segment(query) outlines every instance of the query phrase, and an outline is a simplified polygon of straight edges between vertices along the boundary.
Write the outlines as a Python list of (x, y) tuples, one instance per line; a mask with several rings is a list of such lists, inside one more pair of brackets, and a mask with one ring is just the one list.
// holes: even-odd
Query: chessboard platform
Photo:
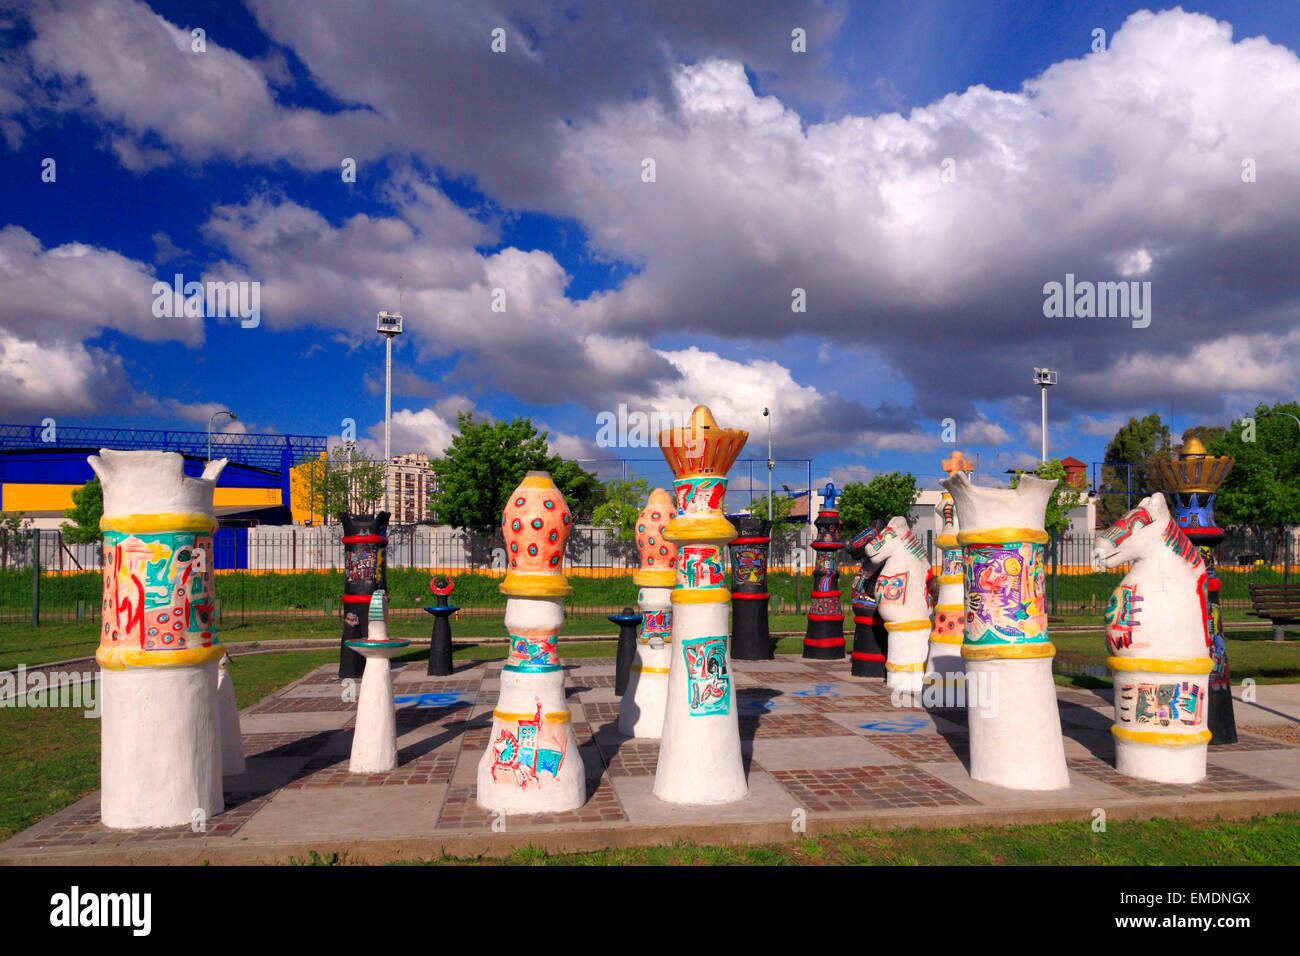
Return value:
[(720, 807), (664, 804), (652, 792), (659, 743), (618, 734), (613, 658), (566, 660), (566, 691), (588, 781), (588, 802), (572, 812), (494, 817), (475, 803), (476, 766), (487, 745), (503, 662), (462, 662), (450, 677), (427, 677), (423, 662), (395, 665), (399, 767), (388, 773), (355, 776), (347, 771), (356, 703), (346, 703), (333, 666), (323, 666), (241, 713), (247, 772), (225, 780), (226, 810), (198, 830), (188, 827), (138, 831), (111, 831), (99, 823), (99, 793), (94, 793), (0, 845), (0, 864), (276, 863), (332, 854), (357, 862), (500, 854), (527, 845), (558, 853), (689, 840), (701, 844), (765, 843), (861, 827), (958, 826), (1074, 821), (1090, 827), (1098, 807), (1112, 820), (1159, 817), (1211, 819), (1300, 810), (1300, 684), (1253, 687), (1254, 702), (1235, 701), (1239, 743), (1210, 748), (1208, 779), (1194, 785), (1159, 784), (1126, 777), (1114, 770), (1109, 692), (1057, 688), (1071, 786), (1061, 791), (1024, 793), (976, 782), (969, 777), (969, 746), (965, 711), (895, 707), (880, 678), (852, 678), (847, 660), (825, 662), (783, 655), (772, 662), (735, 662), (736, 694), (750, 796)]

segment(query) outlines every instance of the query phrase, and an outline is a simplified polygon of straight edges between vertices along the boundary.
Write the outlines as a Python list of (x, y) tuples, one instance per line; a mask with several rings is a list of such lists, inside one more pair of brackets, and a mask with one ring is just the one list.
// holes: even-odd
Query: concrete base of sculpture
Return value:
[(637, 644), (636, 655), (629, 677), (627, 689), (621, 700), (618, 724), (618, 731), (626, 736), (644, 739), (660, 739), (663, 729), (672, 654), (672, 644), (665, 642), (657, 648), (647, 644)]
[(117, 829), (155, 828), (203, 824), (224, 810), (217, 659), (194, 666), (101, 669), (102, 692), (101, 819), (106, 827)]
[(409, 640), (380, 642), (351, 641), (346, 645), (362, 656), (365, 662), (357, 703), (357, 714), (350, 757), (349, 772), (361, 774), (386, 772), (397, 768), (395, 702), (391, 674), (390, 658), (409, 645)]
[(1180, 784), (1193, 784), (1205, 779), (1207, 772), (1207, 743), (1196, 743), (1174, 746), (1130, 741), (1115, 737), (1116, 768), (1120, 773), (1131, 777), (1160, 782)]
[(920, 693), (924, 685), (925, 663), (928, 647), (929, 630), (898, 630), (890, 629), (886, 657), (886, 686), (894, 690), (910, 693)]
[(708, 637), (719, 637), (726, 643), (730, 608), (728, 603), (676, 604), (674, 608), (674, 630), (664, 725), (653, 793), (665, 802), (704, 805), (726, 803), (744, 799), (749, 793), (743, 766), (735, 694), (735, 684), (729, 648), (725, 656), (725, 710), (720, 700), (714, 713), (693, 713), (686, 652), (692, 640)]
[(586, 801), (586, 774), (564, 692), (563, 669), (546, 674), (502, 672), (499, 697), (493, 715), (490, 743), (477, 768), (477, 803), (485, 809), (524, 814), (565, 811), (580, 808)]
[(222, 764), (222, 776), (230, 776), (244, 773), (246, 769), (238, 707), (232, 681), (229, 672), (229, 656), (223, 656), (219, 662), (218, 673), (218, 692), (221, 726)]
[(966, 672), (965, 662), (961, 656), (961, 643), (960, 639), (954, 644), (936, 642), (932, 635), (929, 642), (928, 655), (925, 672), (926, 683), (935, 682), (951, 688), (964, 684)]
[(1051, 657), (1027, 659), (966, 660), (967, 694), (972, 779), (1013, 789), (1047, 791), (1067, 788), (1069, 784)]

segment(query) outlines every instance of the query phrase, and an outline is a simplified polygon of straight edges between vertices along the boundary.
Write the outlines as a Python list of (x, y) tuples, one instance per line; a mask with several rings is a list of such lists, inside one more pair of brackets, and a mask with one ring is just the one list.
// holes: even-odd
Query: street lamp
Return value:
[(377, 318), (377, 332), (385, 337), (386, 348), (385, 418), (384, 423), (385, 447), (384, 478), (385, 482), (384, 503), (384, 511), (390, 511), (389, 468), (391, 459), (390, 440), (391, 394), (392, 341), (395, 336), (402, 334), (403, 328), (403, 315), (399, 312), (390, 313), (386, 311), (380, 311)]
[(1034, 384), (1041, 387), (1041, 462), (1047, 462), (1047, 423), (1046, 396), (1047, 388), (1058, 384), (1058, 372), (1049, 369), (1035, 367), (1034, 372)]
[(207, 457), (208, 461), (212, 461), (211, 450), (212, 427), (216, 418), (222, 415), (228, 415), (232, 421), (237, 420), (237, 415), (229, 410), (221, 410), (213, 414), (210, 418), (207, 430)]
[(768, 481), (768, 490), (767, 494), (768, 502), (768, 523), (774, 522), (774, 517), (772, 497), (772, 486), (774, 463), (772, 456), (772, 417), (769, 410), (766, 406), (763, 410), (763, 415), (767, 418), (768, 430), (768, 452), (767, 459)]

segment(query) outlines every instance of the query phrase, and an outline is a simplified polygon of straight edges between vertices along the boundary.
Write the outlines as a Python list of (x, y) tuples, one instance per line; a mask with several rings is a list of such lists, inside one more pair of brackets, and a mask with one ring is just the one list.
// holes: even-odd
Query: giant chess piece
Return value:
[[(965, 669), (961, 655), (965, 626), (964, 593), (964, 573), (961, 547), (958, 542), (958, 527), (955, 505), (951, 495), (945, 491), (934, 508), (941, 521), (940, 531), (935, 541), (940, 553), (940, 563), (937, 575), (938, 590), (930, 639), (926, 672), (927, 678), (939, 682), (947, 689), (959, 687), (964, 681)], [(958, 471), (965, 471), (969, 464), (958, 452), (954, 452), (952, 458), (943, 462), (943, 467), (950, 475)]]
[(546, 471), (530, 471), (509, 498), (502, 523), (509, 569), (499, 589), (507, 596), (504, 624), (509, 632), (510, 651), (501, 675), (499, 696), (493, 715), (489, 744), (477, 767), (477, 802), (482, 808), (517, 813), (555, 812), (576, 809), (586, 801), (586, 776), (564, 691), (564, 674), (555, 640), (564, 622), (563, 599), (573, 592), (563, 575), (563, 558), (573, 519), (564, 498)]
[(801, 656), (808, 659), (839, 660), (845, 655), (844, 621), (839, 580), (838, 553), (843, 546), (839, 533), (842, 523), (835, 508), (835, 500), (838, 495), (833, 484), (828, 483), (823, 491), (823, 505), (814, 523), (818, 535), (811, 545), (816, 554), (813, 589), (810, 594), (807, 628)]
[(643, 619), (641, 614), (634, 613), (632, 607), (624, 607), (619, 614), (607, 616), (607, 620), (619, 626), (616, 650), (615, 682), (614, 689), (616, 695), (621, 697), (627, 690), (632, 667), (635, 662), (638, 628)]
[(739, 536), (730, 545), (732, 563), (732, 659), (751, 660), (774, 660), (774, 646), (770, 636), (768, 617), (769, 596), (767, 582), (771, 523), (753, 515), (740, 515), (735, 522)]
[(883, 618), (879, 617), (875, 588), (882, 565), (874, 565), (865, 555), (865, 543), (878, 532), (880, 528), (869, 528), (854, 537), (846, 548), (850, 556), (862, 562), (851, 583), (851, 603), (855, 624), (853, 649), (851, 655), (851, 675), (861, 677), (885, 677), (888, 635)]
[(1231, 744), (1237, 741), (1228, 658), (1220, 611), (1220, 581), (1216, 572), (1216, 549), (1226, 535), (1216, 524), (1213, 512), (1214, 501), (1217, 491), (1235, 463), (1231, 457), (1210, 456), (1200, 440), (1194, 437), (1184, 442), (1179, 459), (1155, 462), (1156, 467), (1173, 498), (1173, 513), (1178, 526), (1199, 550), (1207, 572), (1207, 614), (1211, 635), (1214, 668), (1210, 675), (1207, 720), (1213, 744)]
[(1209, 655), (1213, 644), (1207, 607), (1207, 570), (1200, 554), (1170, 515), (1163, 494), (1149, 496), (1098, 537), (1092, 558), (1105, 569), (1131, 563), (1130, 569), (1112, 595), (1106, 613), (1106, 637), (1114, 688), (1116, 769), (1128, 776), (1170, 783), (1194, 783), (1206, 777), (1208, 743), (1212, 735), (1206, 727), (1207, 691), (1214, 663)]
[(243, 748), (238, 706), (235, 693), (229, 671), (230, 657), (228, 653), (221, 657), (218, 667), (218, 695), (221, 712), (221, 729), (223, 776), (239, 775), (245, 772), (246, 766)]
[(912, 696), (922, 692), (932, 609), (930, 584), (932, 572), (923, 544), (917, 539), (904, 516), (896, 516), (878, 530), (868, 529), (854, 539), (853, 546), (880, 568), (874, 587), (877, 617), (882, 619), (887, 634), (885, 667), (886, 687)]
[(656, 488), (651, 492), (647, 504), (637, 518), (636, 543), (640, 557), (640, 567), (633, 575), (633, 583), (638, 586), (638, 606), (643, 618), (626, 689), (621, 697), (618, 726), (619, 732), (627, 736), (658, 740), (662, 734), (672, 653), (673, 606), (670, 600), (676, 578), (677, 544), (665, 538), (665, 528), (676, 513), (672, 498), (664, 489)]
[(344, 561), (343, 627), (340, 648), (339, 679), (361, 678), (365, 665), (365, 658), (349, 646), (349, 642), (366, 639), (368, 615), (371, 597), (376, 590), (387, 590), (385, 561), (386, 535), (389, 518), (388, 512), (380, 512), (376, 515), (342, 513), (338, 515), (343, 528)]
[(668, 803), (719, 804), (743, 799), (748, 793), (742, 759), (729, 640), (730, 595), (725, 585), (723, 547), (738, 535), (723, 513), (728, 471), (748, 439), (747, 431), (720, 428), (706, 406), (695, 407), (688, 427), (660, 431), (659, 445), (673, 471), (677, 514), (664, 533), (680, 546), (676, 583), (671, 599), (674, 611), (668, 696), (654, 788), (655, 795)]
[(101, 669), (101, 820), (107, 828), (128, 829), (194, 825), (223, 811), (223, 762), (219, 662), (226, 652), (217, 639), (214, 617), (213, 537), (217, 524), (213, 511), (214, 488), (227, 459), (208, 462), (200, 478), (186, 476), (183, 456), (174, 452), (103, 450), (87, 459), (103, 486), (103, 593), (101, 641), (95, 657)]
[(1052, 663), (1055, 650), (1050, 642), (1044, 599), (1044, 550), (1049, 537), (1044, 529), (1046, 506), (1057, 483), (1025, 474), (1014, 490), (977, 487), (961, 472), (940, 483), (955, 499), (965, 578), (965, 630), (962, 656), (967, 668), (966, 690), (971, 754), (971, 777), (978, 781), (1021, 790), (1057, 790), (1069, 785)]
[(449, 598), (454, 588), (454, 582), (450, 577), (439, 575), (430, 580), (430, 590), (435, 596), (435, 606), (427, 606), (423, 609), (434, 617), (431, 634), (429, 657), (426, 672), (429, 676), (448, 676), (454, 671), (450, 622), (449, 617), (461, 608), (457, 606), (449, 604)]
[(391, 657), (410, 644), (408, 640), (393, 639), (388, 636), (387, 621), (388, 602), (386, 592), (381, 589), (372, 593), (368, 611), (367, 637), (362, 640), (350, 641), (348, 646), (361, 655), (366, 662), (357, 701), (358, 706), (354, 729), (349, 768), (350, 773), (364, 774), (386, 772), (397, 767), (395, 700), (391, 674)]

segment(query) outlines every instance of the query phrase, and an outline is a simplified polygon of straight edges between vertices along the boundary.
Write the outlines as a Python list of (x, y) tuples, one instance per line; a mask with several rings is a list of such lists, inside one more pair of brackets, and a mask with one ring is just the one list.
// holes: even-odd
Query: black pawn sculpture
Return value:
[(427, 669), (426, 674), (432, 676), (445, 676), (453, 673), (451, 630), (449, 621), (450, 615), (461, 609), (457, 606), (449, 605), (448, 599), (454, 587), (453, 579), (445, 576), (436, 576), (430, 582), (430, 590), (435, 596), (435, 606), (423, 608), (427, 612), (434, 616)]
[(619, 626), (619, 631), (616, 658), (615, 693), (620, 696), (626, 692), (632, 666), (636, 656), (637, 630), (643, 619), (643, 615), (635, 612), (629, 607), (625, 607), (620, 614), (612, 615), (606, 619)]

